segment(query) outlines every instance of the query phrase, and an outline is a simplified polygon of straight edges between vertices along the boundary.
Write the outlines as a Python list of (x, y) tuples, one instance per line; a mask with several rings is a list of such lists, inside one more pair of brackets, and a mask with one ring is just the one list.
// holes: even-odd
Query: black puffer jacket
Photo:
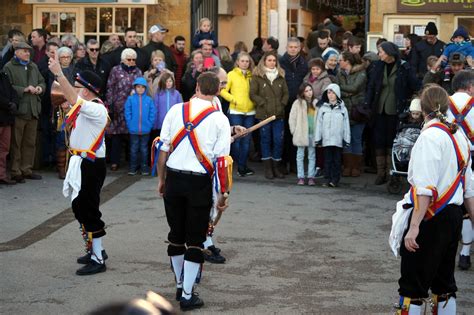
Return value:
[(14, 115), (10, 108), (10, 102), (16, 103), (16, 108), (18, 108), (18, 97), (16, 91), (14, 90), (6, 73), (2, 71), (0, 74), (0, 126), (4, 126), (13, 125), (14, 121)]

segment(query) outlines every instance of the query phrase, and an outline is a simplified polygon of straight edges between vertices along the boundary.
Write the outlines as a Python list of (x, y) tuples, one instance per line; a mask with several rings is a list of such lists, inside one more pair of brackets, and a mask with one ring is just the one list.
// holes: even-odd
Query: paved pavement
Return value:
[[(397, 297), (399, 262), (390, 252), (387, 239), (390, 231), (391, 217), (398, 197), (385, 192), (385, 188), (372, 186), (374, 176), (365, 174), (359, 179), (344, 178), (340, 188), (296, 187), (294, 175), (284, 180), (267, 181), (263, 178), (260, 164), (252, 164), (258, 171), (254, 177), (236, 178), (230, 206), (216, 229), (216, 240), (227, 260), (224, 265), (205, 264), (203, 279), (197, 290), (207, 305), (195, 313), (257, 314), (278, 313), (301, 314), (389, 314)], [(71, 213), (69, 201), (61, 196), (62, 183), (51, 173), (44, 173), (44, 180), (0, 189), (1, 210), (0, 225), (0, 314), (85, 314), (96, 307), (115, 301), (122, 301), (144, 296), (147, 290), (152, 290), (171, 300), (174, 294), (174, 283), (164, 242), (168, 232), (162, 200), (155, 194), (156, 178), (129, 177), (120, 172), (108, 175), (102, 198), (105, 202), (101, 206), (108, 233), (103, 242), (109, 255), (106, 273), (88, 277), (75, 276), (76, 257), (82, 254), (83, 245), (78, 226)], [(474, 275), (472, 270), (467, 272), (456, 271), (459, 290), (458, 297), (458, 314), (474, 314)]]

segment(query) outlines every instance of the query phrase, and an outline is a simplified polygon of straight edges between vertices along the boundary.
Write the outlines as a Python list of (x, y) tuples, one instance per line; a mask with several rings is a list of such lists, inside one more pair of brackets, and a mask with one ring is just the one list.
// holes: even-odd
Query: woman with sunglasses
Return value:
[(136, 78), (142, 76), (142, 72), (136, 65), (137, 54), (133, 49), (127, 48), (121, 52), (121, 63), (113, 68), (110, 73), (107, 84), (106, 103), (109, 109), (109, 115), (111, 119), (111, 123), (107, 130), (107, 134), (111, 136), (110, 141), (110, 156), (111, 170), (116, 171), (119, 166), (122, 148), (122, 144), (128, 140), (128, 131), (125, 120), (124, 113), (124, 105), (128, 97), (131, 93), (133, 89), (133, 83)]

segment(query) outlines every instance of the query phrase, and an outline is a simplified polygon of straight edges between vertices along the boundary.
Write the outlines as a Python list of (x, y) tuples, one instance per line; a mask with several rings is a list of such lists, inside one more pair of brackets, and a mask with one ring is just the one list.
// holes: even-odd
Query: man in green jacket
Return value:
[(13, 87), (17, 93), (19, 98), (19, 107), (15, 119), (12, 138), (11, 154), (12, 160), (12, 166), (11, 173), (12, 179), (19, 183), (24, 183), (26, 179), (40, 180), (41, 176), (32, 172), (32, 168), (34, 160), (38, 119), (41, 111), (41, 97), (46, 87), (44, 79), (40, 73), (37, 66), (30, 59), (32, 48), (27, 44), (23, 42), (15, 46), (15, 53), (13, 58), (5, 65), (4, 70), (7, 74)]

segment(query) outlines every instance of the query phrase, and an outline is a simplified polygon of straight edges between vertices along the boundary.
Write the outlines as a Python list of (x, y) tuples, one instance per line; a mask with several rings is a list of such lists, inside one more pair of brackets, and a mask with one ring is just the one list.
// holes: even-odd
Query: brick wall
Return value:
[(21, 0), (0, 0), (0, 6), (1, 10), (0, 19), (0, 47), (2, 47), (6, 44), (8, 31), (11, 29), (20, 29), (23, 33), (27, 34), (31, 31), (33, 18), (32, 13), (32, 4), (23, 4)]

